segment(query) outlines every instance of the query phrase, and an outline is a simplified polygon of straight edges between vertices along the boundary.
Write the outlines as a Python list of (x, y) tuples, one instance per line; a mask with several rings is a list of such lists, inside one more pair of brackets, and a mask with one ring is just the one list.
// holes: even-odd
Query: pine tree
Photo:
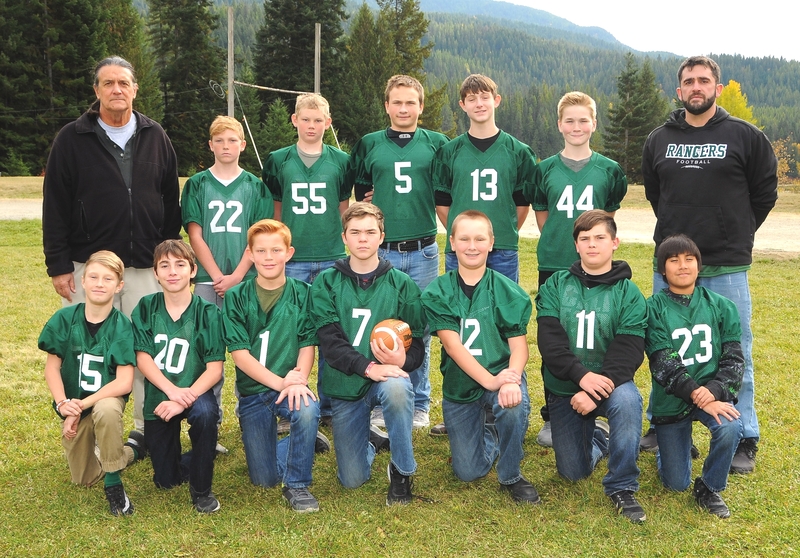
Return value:
[(211, 33), (218, 23), (209, 11), (210, 0), (149, 0), (150, 10), (150, 33), (153, 44), (164, 99), (165, 115), (162, 123), (176, 151), (179, 171), (182, 175), (188, 175), (213, 164), (213, 156), (207, 146), (208, 128), (215, 115), (227, 113), (227, 101), (214, 93), (210, 86), (210, 81), (224, 82), (223, 62), (225, 58), (224, 52), (213, 43)]
[[(345, 19), (344, 0), (264, 0), (264, 23), (258, 33), (254, 68), (257, 83), (263, 86), (296, 91), (314, 91), (315, 23), (321, 23), (321, 93), (331, 105), (334, 119), (342, 104), (346, 101), (346, 93), (350, 88), (343, 80), (344, 36), (341, 23)], [(266, 91), (261, 93), (264, 111), (275, 98), (289, 99), (295, 96)]]
[(609, 106), (609, 122), (603, 135), (605, 155), (617, 161), (626, 173), (629, 183), (641, 183), (641, 156), (645, 140), (652, 129), (663, 123), (669, 107), (656, 85), (654, 73), (647, 60), (640, 69), (632, 54), (627, 53), (625, 67), (617, 79), (617, 92), (618, 102)]

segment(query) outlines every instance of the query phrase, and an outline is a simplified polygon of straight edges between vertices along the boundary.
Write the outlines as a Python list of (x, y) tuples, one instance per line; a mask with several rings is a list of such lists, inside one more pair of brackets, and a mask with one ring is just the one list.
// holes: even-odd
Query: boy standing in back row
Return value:
[[(292, 121), (298, 132), (298, 143), (270, 153), (263, 168), (263, 180), (274, 197), (274, 218), (285, 223), (292, 233), (295, 252), (291, 261), (286, 264), (286, 275), (312, 284), (321, 271), (333, 266), (336, 260), (345, 257), (340, 217), (349, 204), (353, 181), (349, 166), (349, 154), (323, 143), (324, 133), (332, 123), (328, 101), (318, 94), (298, 95)], [(324, 365), (323, 355), (320, 351), (318, 366), (318, 390), (320, 394), (320, 411), (323, 422), (331, 416), (330, 402), (319, 391)]]
[[(470, 127), (468, 131), (439, 149), (434, 157), (432, 169), (436, 196), (436, 212), (447, 230), (452, 230), (453, 219), (465, 210), (476, 209), (486, 214), (494, 225), (495, 244), (486, 265), (518, 283), (519, 278), (518, 231), (528, 214), (529, 204), (522, 192), (536, 179), (536, 157), (531, 148), (499, 129), (495, 123), (495, 111), (501, 101), (496, 84), (488, 77), (473, 73), (462, 82), (459, 105), (470, 118)], [(445, 250), (445, 270), (450, 271), (457, 268), (458, 263), (448, 239)]]
[[(627, 180), (623, 170), (617, 163), (593, 151), (590, 146), (591, 137), (597, 126), (595, 101), (584, 93), (576, 91), (563, 95), (558, 104), (558, 128), (564, 139), (564, 150), (540, 162), (537, 181), (525, 191), (526, 197), (531, 201), (541, 235), (537, 246), (538, 282), (540, 288), (555, 271), (568, 269), (578, 258), (574, 251), (573, 226), (575, 219), (584, 212), (595, 208), (603, 210), (613, 217), (627, 191)], [(544, 446), (552, 446), (552, 439), (546, 402), (540, 411), (544, 424), (537, 437), (537, 443)]]
[[(391, 122), (390, 128), (365, 135), (354, 146), (351, 154), (355, 178), (355, 198), (360, 202), (371, 192), (371, 202), (380, 207), (385, 217), (385, 239), (379, 249), (379, 256), (391, 262), (395, 268), (408, 274), (422, 291), (437, 277), (439, 270), (439, 250), (436, 241), (437, 228), (433, 184), (431, 178), (430, 166), (435, 152), (449, 140), (441, 133), (418, 128), (418, 121), (424, 106), (424, 90), (419, 81), (407, 75), (396, 75), (388, 80), (385, 92), (385, 108)], [(414, 428), (424, 428), (429, 425), (430, 387), (429, 375), (430, 361), (430, 333), (426, 332), (424, 339), (426, 356), (423, 365), (409, 374), (414, 390)], [(373, 414), (373, 423), (382, 428), (385, 424), (377, 408)]]

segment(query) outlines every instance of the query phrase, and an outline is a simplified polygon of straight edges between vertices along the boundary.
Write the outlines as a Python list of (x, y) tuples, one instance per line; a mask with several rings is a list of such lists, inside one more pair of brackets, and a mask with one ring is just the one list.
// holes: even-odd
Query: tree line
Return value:
[[(499, 126), (529, 144), (542, 159), (558, 151), (564, 143), (556, 127), (556, 104), (562, 93), (578, 89), (593, 95), (598, 105), (599, 130), (592, 147), (620, 160), (634, 183), (638, 176), (637, 138), (663, 121), (669, 108), (677, 106), (674, 92), (679, 58), (669, 55), (646, 56), (627, 52), (606, 39), (524, 22), (449, 13), (422, 13), (419, 0), (376, 0), (371, 5), (335, 0), (236, 0), (233, 4), (235, 15), (236, 80), (278, 88), (308, 91), (313, 90), (314, 22), (322, 23), (322, 92), (331, 103), (335, 132), (326, 139), (347, 148), (363, 134), (388, 125), (383, 108), (383, 88), (387, 78), (395, 73), (413, 74), (427, 86), (422, 125), (453, 136), (466, 130), (469, 122), (458, 106), (458, 87), (467, 73), (483, 72), (498, 82), (503, 100), (497, 114)], [(97, 61), (110, 54), (119, 54), (134, 63), (140, 88), (134, 107), (161, 122), (175, 145), (182, 174), (190, 174), (212, 163), (206, 143), (208, 126), (215, 115), (228, 111), (224, 88), (227, 39), (227, 3), (217, 0), (40, 0), (6, 0), (0, 8), (0, 173), (41, 174), (51, 141), (62, 125), (78, 117), (94, 101), (91, 70)], [(724, 78), (735, 80), (752, 104), (753, 118), (786, 154), (786, 177), (797, 176), (797, 139), (800, 135), (800, 63), (718, 55)], [(237, 86), (236, 116), (245, 119), (262, 159), (268, 151), (293, 142), (294, 132), (289, 121), (295, 95), (267, 92)], [(248, 148), (242, 163), (257, 174), (260, 169), (255, 149)]]

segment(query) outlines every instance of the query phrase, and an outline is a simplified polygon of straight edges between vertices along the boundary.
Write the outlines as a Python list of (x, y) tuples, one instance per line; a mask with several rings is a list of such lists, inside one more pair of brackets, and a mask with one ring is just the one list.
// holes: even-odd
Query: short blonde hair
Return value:
[(305, 93), (307, 94), (302, 94), (297, 97), (295, 107), (295, 114), (299, 114), (302, 109), (313, 109), (320, 110), (326, 118), (330, 118), (330, 107), (328, 101), (320, 95), (315, 93)]
[(583, 106), (588, 108), (590, 112), (592, 120), (597, 120), (597, 112), (596, 103), (592, 97), (582, 92), (576, 91), (572, 91), (562, 96), (558, 103), (557, 109), (558, 113), (558, 120), (561, 121), (565, 108), (572, 106)]
[(487, 224), (490, 237), (494, 239), (493, 224), (487, 215), (479, 210), (469, 209), (456, 216), (451, 225), (450, 234), (451, 237), (455, 237), (455, 233), (457, 229), (458, 224), (465, 220), (482, 220)]
[(209, 129), (209, 139), (213, 139), (214, 136), (218, 135), (227, 130), (231, 130), (237, 134), (240, 140), (244, 141), (244, 132), (242, 124), (236, 119), (232, 117), (219, 115), (215, 118)]
[(248, 246), (252, 249), (254, 242), (255, 236), (262, 234), (279, 234), (286, 245), (287, 249), (291, 247), (292, 237), (290, 229), (284, 223), (271, 219), (262, 219), (251, 226), (248, 230), (247, 236), (248, 240)]
[(488, 92), (494, 97), (497, 95), (498, 87), (496, 83), (490, 78), (481, 74), (471, 74), (463, 81), (460, 90), (460, 98), (463, 102), (468, 94), (478, 94), (482, 92)]
[(390, 92), (394, 89), (400, 87), (407, 87), (413, 89), (418, 93), (420, 106), (424, 104), (424, 89), (421, 83), (417, 79), (410, 76), (401, 74), (392, 76), (387, 82), (385, 90), (385, 102), (389, 102)]
[(117, 275), (119, 281), (122, 281), (124, 277), (124, 265), (122, 261), (114, 252), (106, 250), (102, 250), (92, 254), (85, 263), (83, 276), (85, 276), (86, 270), (90, 264), (96, 263), (105, 267)]
[(188, 261), (190, 265), (190, 269), (194, 270), (196, 266), (195, 254), (191, 246), (181, 240), (173, 239), (167, 239), (156, 246), (154, 250), (154, 267), (157, 268), (160, 261), (171, 255), (177, 259)]

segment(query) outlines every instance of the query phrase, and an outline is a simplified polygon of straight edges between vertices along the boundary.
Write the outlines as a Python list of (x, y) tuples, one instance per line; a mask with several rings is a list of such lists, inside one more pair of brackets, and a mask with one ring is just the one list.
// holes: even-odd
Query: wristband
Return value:
[(56, 404), (56, 410), (60, 415), (60, 406), (72, 400), (68, 398), (67, 398)]
[(365, 370), (364, 375), (367, 378), (369, 378), (369, 371), (376, 363), (373, 361), (369, 363)]

